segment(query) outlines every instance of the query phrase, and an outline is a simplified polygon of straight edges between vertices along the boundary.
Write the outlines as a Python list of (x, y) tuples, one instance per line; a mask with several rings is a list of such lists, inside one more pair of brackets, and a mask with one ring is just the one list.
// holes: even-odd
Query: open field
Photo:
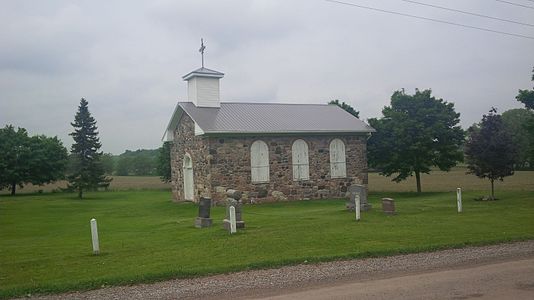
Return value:
[[(462, 187), (464, 191), (489, 191), (490, 185), (488, 180), (480, 179), (474, 175), (466, 174), (467, 169), (464, 167), (455, 167), (450, 172), (434, 171), (429, 174), (422, 174), (422, 188), (424, 192), (444, 192), (453, 191), (458, 187)], [(171, 189), (170, 183), (162, 183), (159, 177), (151, 176), (113, 176), (113, 180), (110, 185), (109, 190), (119, 191), (123, 190), (152, 189)], [(415, 191), (415, 177), (412, 177), (405, 181), (398, 183), (392, 182), (390, 178), (381, 176), (377, 173), (369, 173), (369, 190), (372, 192), (406, 192)], [(518, 171), (512, 176), (508, 177), (502, 182), (499, 181), (495, 182), (497, 197), (500, 191), (510, 191), (514, 190), (519, 191), (534, 191), (534, 171)], [(43, 186), (35, 186), (29, 185), (17, 190), (17, 193), (34, 193), (39, 191), (48, 192), (66, 187), (66, 182), (62, 181), (57, 183)], [(8, 194), (9, 190), (2, 190), (0, 194)]]
[[(468, 168), (464, 167), (455, 167), (449, 172), (437, 171), (433, 171), (429, 174), (421, 174), (422, 192), (443, 192), (454, 191), (456, 187), (460, 187), (465, 191), (485, 191), (489, 195), (490, 183), (488, 179), (481, 179), (471, 174), (466, 174)], [(534, 191), (534, 171), (516, 171), (514, 175), (504, 178), (503, 182), (499, 181), (495, 181), (495, 186), (496, 196), (499, 197), (500, 191)], [(369, 190), (372, 192), (384, 192), (388, 191), (395, 192), (401, 192), (416, 191), (416, 184), (414, 176), (406, 180), (399, 183), (392, 182), (390, 178), (381, 176), (377, 173), (369, 173)]]
[[(154, 189), (161, 190), (166, 189), (170, 190), (171, 187), (169, 183), (162, 182), (159, 177), (155, 176), (112, 176), (113, 179), (108, 189), (112, 191), (131, 190)], [(47, 192), (58, 191), (67, 187), (67, 181), (58, 181), (58, 182), (41, 186), (38, 186), (30, 184), (21, 189), (17, 187), (16, 194), (35, 193), (40, 191)], [(10, 191), (8, 189), (0, 191), (0, 194), (9, 194)]]
[[(502, 191), (498, 196), (503, 200), (486, 202), (472, 201), (480, 192), (464, 192), (464, 214), (456, 213), (455, 193), (370, 193), (370, 201), (374, 207), (373, 211), (364, 213), (361, 222), (354, 221), (353, 213), (345, 211), (343, 200), (306, 201), (245, 206), (244, 213), (247, 228), (231, 236), (220, 227), (225, 210), (221, 207), (215, 207), (212, 214), (214, 226), (207, 229), (195, 229), (192, 224), (198, 208), (190, 203), (173, 204), (169, 191), (132, 191), (89, 193), (86, 200), (77, 200), (74, 194), (65, 193), (22, 195), (14, 197), (4, 196), (0, 198), (0, 296), (22, 295), (27, 293), (50, 292), (99, 287), (105, 285), (150, 281), (174, 277), (187, 277), (239, 270), (342, 258), (361, 257), (431, 250), (473, 244), (482, 244), (534, 238), (534, 192), (522, 191)], [(99, 257), (91, 255), (89, 220), (93, 217), (98, 218), (102, 253)], [(385, 216), (380, 211), (379, 199), (387, 195), (396, 199), (398, 216)]]

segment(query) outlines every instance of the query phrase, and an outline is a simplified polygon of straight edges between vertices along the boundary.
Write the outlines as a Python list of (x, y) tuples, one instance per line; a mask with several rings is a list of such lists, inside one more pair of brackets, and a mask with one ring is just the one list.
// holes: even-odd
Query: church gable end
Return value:
[[(195, 123), (188, 115), (184, 113), (178, 123), (173, 133), (173, 145), (171, 148), (171, 182), (174, 199), (178, 201), (191, 200), (198, 203), (200, 196), (209, 196), (211, 187), (209, 180), (209, 163), (207, 159), (208, 151), (207, 138), (195, 135)], [(190, 192), (185, 185), (189, 185), (193, 187), (192, 196), (186, 196), (186, 191)], [(192, 172), (192, 180), (186, 176)]]

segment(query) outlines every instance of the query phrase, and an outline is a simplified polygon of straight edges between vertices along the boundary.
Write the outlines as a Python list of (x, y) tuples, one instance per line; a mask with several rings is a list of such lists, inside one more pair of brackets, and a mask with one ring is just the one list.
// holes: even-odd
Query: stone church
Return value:
[(254, 202), (346, 197), (347, 187), (353, 184), (367, 184), (366, 141), (373, 129), (362, 121), (335, 105), (309, 104), (220, 102), (220, 81), (224, 73), (202, 67), (183, 76), (188, 86), (188, 102), (178, 102), (164, 136), (164, 141), (172, 141), (171, 154), (172, 190), (175, 201), (199, 201), (200, 197), (208, 197), (217, 202), (224, 201), (226, 189), (242, 190), (244, 203)]

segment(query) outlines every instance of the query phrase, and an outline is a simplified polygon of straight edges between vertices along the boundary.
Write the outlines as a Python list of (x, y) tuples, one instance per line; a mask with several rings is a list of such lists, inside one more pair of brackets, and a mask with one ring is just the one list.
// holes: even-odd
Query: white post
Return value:
[(231, 234), (236, 233), (236, 219), (235, 208), (234, 206), (230, 206), (229, 208), (230, 216), (230, 232)]
[(361, 195), (357, 194), (355, 196), (355, 207), (356, 217), (356, 221), (359, 221), (360, 219), (360, 196)]
[(463, 211), (462, 206), (462, 197), (461, 188), (457, 188), (457, 205), (458, 213), (461, 213)]
[(97, 222), (94, 218), (90, 220), (91, 229), (92, 241), (93, 249), (93, 253), (94, 255), (98, 255), (99, 253), (99, 241), (98, 237)]

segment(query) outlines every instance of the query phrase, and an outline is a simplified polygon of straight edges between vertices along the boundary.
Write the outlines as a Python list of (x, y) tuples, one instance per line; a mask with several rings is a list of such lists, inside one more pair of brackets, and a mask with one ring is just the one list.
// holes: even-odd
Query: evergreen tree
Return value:
[(488, 114), (483, 116), (482, 120), (478, 126), (470, 128), (467, 142), (465, 146), (465, 151), (469, 172), (481, 178), (488, 178), (491, 183), (491, 199), (495, 199), (494, 190), (494, 182), (497, 178), (502, 181), (504, 177), (509, 176), (514, 174), (514, 165), (517, 159), (517, 147), (514, 143), (510, 134), (506, 129), (501, 117), (493, 107)]
[(80, 199), (83, 197), (83, 190), (95, 190), (100, 187), (108, 187), (112, 178), (107, 178), (104, 174), (104, 169), (100, 160), (103, 152), (99, 152), (101, 145), (99, 141), (97, 128), (95, 119), (91, 115), (88, 109), (88, 102), (82, 97), (74, 122), (70, 124), (74, 127), (74, 132), (70, 133), (74, 140), (74, 143), (71, 148), (72, 159), (73, 165), (71, 170), (73, 174), (69, 174), (68, 179), (69, 183), (68, 187), (77, 191)]

